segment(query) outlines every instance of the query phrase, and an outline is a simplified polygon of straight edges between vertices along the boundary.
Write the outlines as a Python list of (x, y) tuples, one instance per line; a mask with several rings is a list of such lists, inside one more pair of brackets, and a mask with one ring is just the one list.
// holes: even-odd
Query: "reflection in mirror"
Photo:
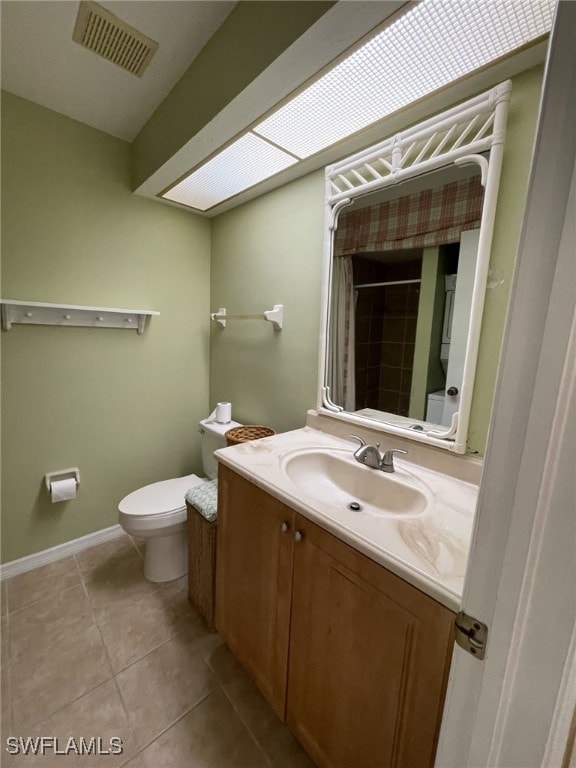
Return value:
[[(456, 169), (457, 173), (438, 171), (425, 177), (426, 187), (415, 192), (423, 184), (408, 183), (386, 195), (377, 192), (359, 198), (340, 214), (334, 240), (330, 329), (332, 338), (328, 380), (333, 402), (348, 411), (422, 430), (439, 425), (450, 426), (453, 414), (458, 411), (459, 393), (461, 389), (483, 197), (480, 176)], [(339, 327), (343, 316), (350, 319), (340, 332)]]
[(460, 453), (465, 453), (488, 271), (511, 83), (507, 81), (487, 92), (326, 168), (326, 199), (325, 272), (318, 403), (319, 413), (355, 424), (369, 426)]

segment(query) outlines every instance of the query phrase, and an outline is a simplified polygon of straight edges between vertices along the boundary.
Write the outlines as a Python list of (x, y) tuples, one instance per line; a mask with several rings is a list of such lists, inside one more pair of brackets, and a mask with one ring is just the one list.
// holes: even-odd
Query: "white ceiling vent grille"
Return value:
[(73, 40), (81, 45), (138, 77), (142, 76), (158, 48), (158, 43), (124, 22), (115, 15), (91, 0), (81, 0), (73, 35)]

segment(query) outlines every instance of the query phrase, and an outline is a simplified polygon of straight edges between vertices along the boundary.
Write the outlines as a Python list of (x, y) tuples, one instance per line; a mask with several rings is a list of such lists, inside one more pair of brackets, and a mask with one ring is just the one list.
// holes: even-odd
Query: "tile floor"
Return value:
[[(142, 556), (138, 543), (127, 535), (2, 582), (1, 645), (1, 730), (0, 763), (4, 768), (38, 765), (59, 768), (82, 766), (146, 768), (313, 768), (313, 763), (266, 703), (219, 636), (207, 631), (200, 617), (188, 603), (186, 578), (160, 585), (149, 583), (142, 577)], [(8, 737), (57, 737), (60, 751), (73, 739), (100, 737), (103, 748), (110, 747), (111, 736), (122, 739), (123, 754), (77, 755), (73, 749), (60, 757), (47, 747), (45, 756), (7, 753)]]

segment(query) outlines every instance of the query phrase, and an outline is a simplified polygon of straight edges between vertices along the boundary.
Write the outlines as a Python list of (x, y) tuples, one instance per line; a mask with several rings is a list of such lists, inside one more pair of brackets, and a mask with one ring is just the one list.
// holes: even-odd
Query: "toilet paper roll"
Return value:
[(52, 481), (50, 485), (50, 491), (52, 503), (74, 499), (76, 497), (77, 487), (77, 483), (75, 478), (66, 478), (64, 479)]
[(216, 412), (216, 422), (224, 424), (231, 422), (231, 402), (221, 402), (217, 403)]

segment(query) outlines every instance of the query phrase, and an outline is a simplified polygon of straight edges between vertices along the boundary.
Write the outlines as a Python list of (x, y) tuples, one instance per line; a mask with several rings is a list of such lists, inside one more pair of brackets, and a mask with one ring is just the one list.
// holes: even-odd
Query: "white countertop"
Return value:
[[(411, 475), (426, 487), (430, 503), (423, 513), (413, 516), (374, 516), (321, 502), (307, 495), (290, 480), (282, 469), (285, 458), (296, 451), (325, 448), (349, 452), (350, 458), (357, 446), (355, 442), (308, 427), (218, 450), (214, 455), (219, 461), (361, 552), (454, 611), (460, 610), (461, 597), (478, 490), (477, 485), (396, 457), (395, 462), (399, 479)], [(357, 465), (361, 471), (373, 472), (379, 471)]]

